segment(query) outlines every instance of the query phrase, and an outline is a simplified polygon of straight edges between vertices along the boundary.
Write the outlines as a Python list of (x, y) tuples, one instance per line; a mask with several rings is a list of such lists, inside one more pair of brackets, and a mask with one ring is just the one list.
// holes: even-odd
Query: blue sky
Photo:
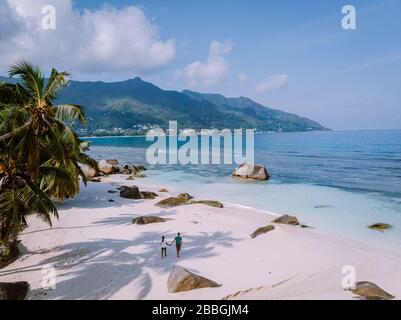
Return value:
[[(306, 116), (334, 129), (384, 129), (401, 128), (401, 0), (325, 1), (321, 0), (289, 1), (228, 1), (149, 0), (143, 1), (119, 0), (115, 1), (85, 0), (73, 1), (71, 5), (69, 0), (44, 1), (53, 5), (64, 14), (57, 21), (57, 37), (51, 38), (48, 32), (36, 41), (57, 42), (65, 40), (65, 46), (59, 44), (49, 51), (55, 53), (41, 60), (41, 56), (46, 55), (37, 48), (32, 49), (32, 59), (46, 69), (50, 61), (60, 69), (68, 69), (73, 73), (74, 79), (81, 79), (110, 81), (131, 78), (137, 75), (166, 89), (181, 90), (187, 88), (204, 92), (217, 92), (229, 96), (247, 96), (269, 106)], [(344, 30), (341, 26), (341, 9), (346, 3), (356, 7), (357, 30)], [(79, 36), (77, 30), (72, 30), (68, 18), (77, 19), (77, 14), (82, 16), (80, 22), (85, 28), (94, 21), (105, 21), (95, 24), (99, 30), (105, 30), (110, 38), (93, 35), (90, 27)], [(32, 16), (36, 10), (16, 7), (15, 2), (28, 6), (27, 0), (7, 0), (20, 16)], [(73, 46), (79, 37), (80, 50), (66, 58), (53, 59), (53, 56), (65, 56), (69, 44)], [(129, 28), (143, 29), (147, 36), (137, 41), (138, 33), (128, 33)], [(9, 54), (10, 59), (30, 51), (26, 48), (15, 47), (14, 54)], [(114, 18), (121, 29), (116, 28), (108, 34), (107, 22)], [(14, 39), (24, 39), (21, 34), (26, 31), (21, 27)], [(10, 35), (7, 48), (17, 43)], [(107, 41), (114, 43), (118, 50), (110, 49), (107, 45)], [(104, 13), (112, 11), (116, 14), (109, 19)], [(127, 15), (123, 14), (130, 7), (136, 7)], [(31, 32), (30, 37), (35, 41), (38, 35)], [(101, 46), (90, 46), (95, 42)], [(138, 21), (131, 26), (130, 21)]]

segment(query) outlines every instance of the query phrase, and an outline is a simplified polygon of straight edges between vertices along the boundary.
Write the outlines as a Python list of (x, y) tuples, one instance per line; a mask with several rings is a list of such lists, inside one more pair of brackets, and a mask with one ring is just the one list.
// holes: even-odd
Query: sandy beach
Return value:
[[(172, 186), (149, 186), (140, 180), (126, 181), (124, 176), (114, 175), (102, 179), (102, 183), (91, 183), (74, 199), (59, 205), (60, 220), (54, 220), (52, 229), (36, 217), (29, 218), (29, 226), (20, 236), (22, 253), (19, 259), (0, 271), (0, 282), (28, 281), (32, 289), (26, 299), (166, 299), (269, 299), (358, 299), (354, 294), (342, 289), (342, 268), (350, 264), (355, 268), (357, 281), (372, 281), (397, 298), (401, 298), (401, 253), (387, 252), (351, 240), (336, 238), (322, 233), (317, 229), (275, 224), (275, 230), (251, 240), (250, 234), (258, 228), (269, 224), (276, 217), (272, 214), (224, 203), (224, 208), (215, 208), (203, 205), (186, 205), (168, 209), (159, 208), (153, 205), (164, 198), (176, 195)], [(217, 282), (222, 287), (201, 289), (171, 294), (167, 289), (167, 280), (174, 266), (180, 266)], [(119, 193), (108, 193), (122, 185), (137, 185), (141, 190), (156, 192), (160, 195), (156, 200), (133, 200), (120, 198)], [(181, 232), (184, 241), (182, 255), (178, 260), (175, 255), (175, 247), (167, 247), (168, 259), (161, 260), (159, 243), (162, 234), (171, 242), (177, 232)], [(44, 273), (43, 267), (50, 265), (56, 269), (57, 277), (56, 290), (42, 289)], [(165, 218), (168, 222), (146, 225), (131, 224), (131, 219), (145, 215), (153, 215)], [(162, 188), (167, 188), (169, 193), (157, 192)], [(204, 200), (198, 195), (194, 194), (196, 200)]]
[[(401, 0), (329, 1), (244, 1), (24, 0), (1, 0), (0, 9), (0, 302), (27, 300), (129, 300), (130, 313), (143, 310), (153, 317), (234, 316), (260, 314), (249, 300), (259, 300), (262, 313), (271, 313), (264, 300), (401, 300)], [(298, 315), (307, 309), (293, 308)]]

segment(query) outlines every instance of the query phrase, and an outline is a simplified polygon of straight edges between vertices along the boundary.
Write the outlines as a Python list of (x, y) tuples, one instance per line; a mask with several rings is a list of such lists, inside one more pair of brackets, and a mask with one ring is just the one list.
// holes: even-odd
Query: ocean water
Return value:
[[(146, 151), (151, 142), (147, 142), (145, 137), (88, 138), (91, 142), (90, 154), (96, 159), (116, 158), (122, 163), (142, 163), (149, 168), (146, 181), (152, 184), (173, 186), (176, 191), (192, 193), (199, 197), (213, 199), (273, 212), (278, 214), (287, 213), (296, 215), (303, 223), (320, 231), (377, 245), (401, 249), (401, 130), (390, 130), (386, 131), (346, 131), (257, 134), (255, 138), (255, 162), (266, 166), (272, 178), (266, 182), (243, 181), (231, 178), (231, 174), (237, 165), (148, 165), (146, 159)], [(386, 232), (371, 231), (366, 226), (378, 222), (390, 223), (394, 227)]]

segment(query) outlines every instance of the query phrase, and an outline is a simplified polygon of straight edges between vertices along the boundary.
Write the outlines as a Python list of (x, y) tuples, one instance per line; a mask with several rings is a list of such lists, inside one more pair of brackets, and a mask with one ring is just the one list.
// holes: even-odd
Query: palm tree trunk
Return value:
[(40, 180), (39, 178), (40, 162), (40, 142), (37, 136), (33, 136), (29, 150), (29, 153), (27, 161), (27, 167), (28, 173), (33, 180), (34, 182), (39, 184)]
[(27, 129), (31, 125), (32, 121), (33, 120), (29, 120), (27, 123), (17, 129), (13, 131), (3, 135), (4, 136), (0, 136), (0, 142), (2, 142), (9, 139), (10, 138), (16, 135), (17, 135)]
[(0, 244), (3, 243), (4, 245), (8, 245), (9, 235), (9, 230), (6, 229), (6, 225), (4, 221), (1, 223), (0, 230)]

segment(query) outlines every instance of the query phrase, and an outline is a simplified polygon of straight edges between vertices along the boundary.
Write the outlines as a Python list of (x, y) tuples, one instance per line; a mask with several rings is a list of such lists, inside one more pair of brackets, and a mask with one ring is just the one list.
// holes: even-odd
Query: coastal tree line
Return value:
[(25, 61), (21, 61), (11, 66), (8, 73), (10, 77), (18, 77), (17, 83), (0, 83), (0, 249), (0, 259), (6, 260), (12, 246), (16, 245), (18, 235), (27, 225), (27, 216), (36, 214), (51, 226), (51, 217), (58, 218), (58, 212), (54, 201), (72, 198), (79, 192), (81, 179), (86, 185), (85, 175), (81, 169), (80, 164), (85, 164), (97, 170), (97, 163), (85, 153), (89, 146), (87, 142), (82, 141), (74, 131), (75, 124), (86, 125), (86, 117), (82, 107), (74, 104), (56, 104), (57, 96), (68, 84), (69, 73), (53, 69), (49, 78), (45, 78), (40, 69)]

